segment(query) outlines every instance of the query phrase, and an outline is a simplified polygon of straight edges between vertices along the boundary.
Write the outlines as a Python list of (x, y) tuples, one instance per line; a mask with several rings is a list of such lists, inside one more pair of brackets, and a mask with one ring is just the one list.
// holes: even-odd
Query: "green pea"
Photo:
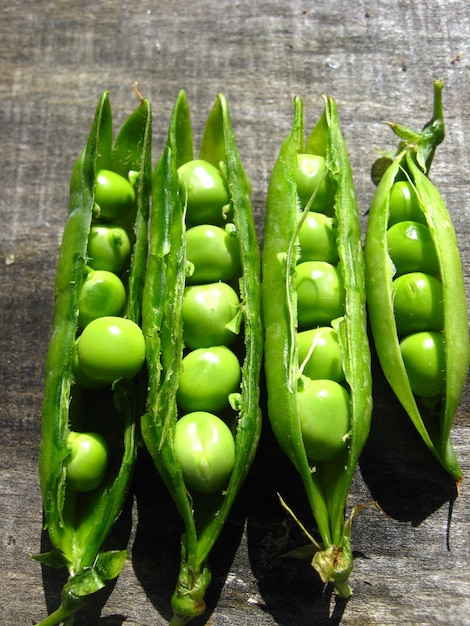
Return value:
[(445, 389), (445, 356), (443, 335), (438, 332), (419, 332), (406, 336), (400, 343), (400, 349), (413, 393), (417, 396), (423, 398), (432, 398), (441, 395)]
[(174, 448), (175, 456), (183, 474), (187, 488), (201, 494), (212, 494), (219, 492), (227, 486), (235, 461), (235, 443), (231, 432), (227, 425), (219, 418), (211, 413), (199, 411), (186, 414), (177, 421), (174, 432)]
[(84, 372), (81, 366), (78, 354), (78, 340), (77, 340), (74, 351), (72, 365), (72, 380), (74, 384), (84, 389), (101, 389), (107, 386), (108, 383), (91, 378)]
[(84, 433), (71, 431), (68, 435), (67, 439), (67, 443), (69, 451), (69, 457), (66, 464), (67, 482), (67, 487), (73, 491), (82, 492), (88, 492), (97, 488), (103, 479), (107, 468), (109, 452), (108, 445), (104, 437), (97, 433), (91, 432)]
[(231, 223), (224, 228), (208, 224), (201, 225), (190, 228), (186, 234), (186, 259), (191, 264), (192, 272), (186, 277), (186, 285), (209, 283), (219, 281), (229, 282), (241, 272), (239, 244), (235, 226)]
[(345, 294), (341, 272), (338, 268), (328, 263), (320, 261), (309, 261), (296, 266), (295, 287), (297, 293), (298, 321), (301, 328), (310, 328), (316, 326), (329, 324), (333, 320), (344, 314)]
[(420, 272), (413, 272), (402, 275), (392, 282), (392, 293), (395, 317), (398, 333), (404, 335), (423, 330), (442, 330), (444, 321), (443, 316), (443, 292), (442, 283), (434, 277)]
[(317, 190), (310, 210), (325, 213), (332, 210), (335, 196), (335, 185), (328, 172), (324, 157), (316, 154), (297, 154), (297, 168), (295, 176), (297, 191), (302, 208), (305, 208), (315, 190)]
[(109, 221), (117, 220), (122, 218), (134, 207), (135, 201), (135, 193), (131, 184), (122, 176), (111, 170), (103, 169), (97, 172), (95, 183), (95, 203), (97, 206), (97, 213), (96, 217), (102, 220)]
[(299, 366), (304, 365), (302, 373), (306, 376), (312, 379), (330, 379), (340, 383), (344, 380), (344, 373), (342, 365), (342, 356), (337, 333), (332, 327), (321, 327), (304, 331), (298, 333), (297, 338), (298, 344)]
[(185, 347), (192, 349), (220, 345), (229, 346), (234, 342), (237, 336), (236, 322), (239, 317), (240, 309), (239, 297), (233, 288), (227, 284), (222, 282), (210, 283), (212, 284), (190, 286), (185, 288), (182, 306), (183, 331)]
[(309, 211), (299, 230), (300, 262), (311, 261), (324, 261), (333, 264), (337, 264), (339, 260), (336, 238), (336, 225), (334, 219), (318, 212)]
[(105, 383), (111, 383), (121, 378), (130, 379), (137, 375), (143, 365), (145, 357), (145, 340), (141, 329), (135, 322), (121, 317), (107, 316), (95, 319), (87, 325), (78, 339), (77, 344), (78, 357), (80, 366), (86, 376), (93, 380)]
[(390, 227), (398, 222), (407, 221), (412, 221), (426, 224), (426, 220), (423, 211), (421, 210), (415, 188), (409, 181), (397, 181), (392, 186), (390, 190), (390, 200), (388, 226)]
[(193, 225), (208, 224), (223, 225), (227, 218), (227, 213), (229, 206), (229, 197), (226, 185), (219, 170), (213, 164), (201, 159), (197, 159), (186, 162), (178, 168), (178, 174), (180, 186), (180, 192), (183, 203), (186, 207), (186, 220)]
[(216, 346), (209, 348), (202, 348), (191, 351), (183, 358), (179, 384), (176, 398), (179, 405), (184, 411), (194, 411), (205, 410), (211, 412), (219, 412), (229, 406), (228, 395), (239, 390), (241, 375), (240, 365), (237, 356), (228, 348), (224, 346)]
[(127, 233), (124, 228), (113, 224), (93, 224), (90, 229), (87, 253), (89, 266), (96, 270), (104, 270), (119, 274), (128, 266), (131, 253), (131, 244)]
[(79, 301), (79, 309), (78, 324), (82, 329), (91, 321), (99, 317), (108, 316), (118, 316), (122, 314), (126, 301), (126, 290), (120, 278), (114, 273), (104, 270), (91, 270), (87, 275), (86, 279), (81, 291)]
[(347, 447), (351, 418), (350, 397), (345, 388), (333, 380), (314, 380), (304, 379), (297, 395), (299, 414), (302, 436), (307, 456), (312, 461), (320, 462), (330, 460), (337, 456), (341, 452)]
[(389, 228), (387, 232), (387, 237), (388, 253), (394, 264), (397, 276), (410, 272), (420, 271), (433, 275), (439, 274), (439, 264), (436, 252), (432, 238), (428, 228), (421, 223), (410, 221), (404, 221), (396, 224)]

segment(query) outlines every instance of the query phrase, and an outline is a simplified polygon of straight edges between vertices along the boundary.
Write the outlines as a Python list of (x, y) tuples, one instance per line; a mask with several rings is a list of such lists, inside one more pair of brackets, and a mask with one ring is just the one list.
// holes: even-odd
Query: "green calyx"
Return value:
[[(55, 626), (73, 615), (85, 605), (87, 596), (97, 592), (105, 586), (106, 582), (116, 578), (122, 570), (128, 555), (127, 550), (111, 551), (100, 553), (93, 567), (85, 567), (79, 571), (67, 581), (62, 590), (60, 607), (36, 626)], [(57, 550), (49, 553), (34, 556), (35, 560), (56, 567), (62, 567), (64, 559), (58, 556)]]
[(211, 580), (211, 573), (209, 568), (203, 564), (197, 572), (189, 565), (185, 557), (186, 551), (183, 545), (182, 554), (178, 583), (171, 599), (171, 603), (174, 614), (169, 626), (177, 626), (185, 624), (193, 618), (204, 613), (206, 606), (204, 597)]
[(434, 82), (434, 95), (433, 114), (430, 120), (426, 123), (421, 132), (416, 132), (409, 129), (402, 125), (390, 122), (385, 122), (401, 140), (398, 146), (397, 154), (404, 152), (414, 152), (416, 161), (421, 170), (425, 173), (429, 171), (437, 146), (442, 143), (445, 137), (445, 129), (443, 113), (442, 94), (444, 83), (441, 79)]
[(332, 583), (340, 597), (347, 598), (351, 596), (352, 591), (347, 581), (353, 569), (353, 559), (351, 547), (349, 539), (345, 537), (341, 546), (330, 546), (323, 550), (317, 551), (314, 555), (312, 561), (312, 567), (318, 572), (323, 583)]

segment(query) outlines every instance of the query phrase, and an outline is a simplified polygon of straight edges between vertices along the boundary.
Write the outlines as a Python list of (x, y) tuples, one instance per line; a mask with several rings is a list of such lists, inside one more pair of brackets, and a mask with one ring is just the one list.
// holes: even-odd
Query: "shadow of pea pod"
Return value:
[(182, 531), (182, 526), (174, 504), (165, 486), (157, 474), (152, 461), (146, 450), (142, 448), (139, 452), (135, 469), (133, 483), (133, 494), (137, 511), (137, 525), (135, 529), (135, 536), (131, 554), (133, 570), (148, 599), (160, 614), (168, 621), (172, 616), (170, 600), (178, 572), (179, 554), (179, 538)]
[(425, 445), (399, 402), (391, 390), (380, 368), (376, 354), (372, 353), (373, 380), (373, 400), (374, 404), (370, 434), (362, 454), (359, 464), (363, 479), (369, 489), (373, 499), (377, 502), (387, 515), (396, 520), (417, 526), (448, 501), (451, 510), (457, 494), (455, 483), (434, 457)]
[(283, 556), (288, 552), (307, 545), (308, 541), (299, 527), (280, 504), (279, 493), (308, 529), (315, 534), (313, 517), (299, 476), (291, 463), (283, 453), (275, 439), (267, 419), (263, 427), (263, 435), (247, 488), (248, 509), (247, 528), (247, 543), (250, 565), (258, 584), (259, 592), (263, 602), (261, 608), (271, 615), (277, 624), (284, 626), (334, 625), (340, 623), (347, 601), (336, 598), (330, 585), (324, 585), (309, 561)]
[[(153, 462), (144, 448), (139, 455), (134, 478), (134, 493), (137, 509), (137, 524), (132, 551), (132, 562), (135, 575), (149, 600), (161, 616), (168, 622), (172, 616), (171, 597), (177, 584), (180, 561), (180, 540), (184, 530), (184, 526), (174, 503), (165, 485), (156, 472)], [(207, 622), (208, 617), (214, 610), (217, 604), (243, 533), (245, 516), (243, 509), (243, 498), (239, 497), (209, 557), (209, 564), (212, 575), (211, 583), (206, 593), (205, 599), (207, 608), (203, 615), (191, 620), (192, 626), (201, 626)]]
[[(105, 617), (100, 617), (103, 609), (117, 582), (118, 578), (106, 582), (105, 587), (88, 597), (85, 604), (74, 616), (74, 626), (94, 626), (100, 624), (110, 626), (119, 626), (125, 622), (127, 616), (115, 614)], [(43, 585), (47, 611), (49, 615), (60, 605), (62, 588), (67, 581), (68, 576), (65, 568), (56, 569), (41, 563)], [(120, 515), (103, 546), (102, 551), (111, 550), (124, 550), (128, 545), (132, 524), (132, 498), (128, 497)], [(41, 537), (41, 553), (50, 551), (52, 547), (47, 531), (43, 529)]]

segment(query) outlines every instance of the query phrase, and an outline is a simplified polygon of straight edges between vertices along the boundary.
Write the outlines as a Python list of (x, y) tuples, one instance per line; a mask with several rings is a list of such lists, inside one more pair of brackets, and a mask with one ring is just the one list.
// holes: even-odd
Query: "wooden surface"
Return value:
[[(51, 330), (54, 276), (60, 238), (66, 215), (68, 184), (73, 162), (86, 139), (100, 92), (109, 89), (117, 126), (136, 105), (131, 86), (136, 79), (143, 94), (153, 102), (155, 159), (162, 149), (174, 100), (182, 87), (187, 90), (196, 139), (219, 90), (228, 97), (240, 153), (253, 184), (253, 201), (261, 234), (268, 177), (282, 140), (291, 126), (295, 93), (305, 98), (307, 127), (311, 129), (322, 109), (321, 93), (335, 97), (348, 144), (362, 214), (366, 211), (374, 191), (368, 174), (378, 148), (394, 148), (396, 139), (380, 120), (401, 121), (419, 130), (430, 114), (433, 78), (444, 78), (447, 138), (436, 154), (432, 175), (444, 195), (458, 232), (468, 293), (470, 289), (469, 189), (470, 95), (469, 3), (464, 0), (350, 2), (346, 0), (233, 2), (226, 0), (67, 1), (1, 1), (0, 29), (0, 390), (0, 625), (11, 626), (32, 624), (58, 605), (62, 574), (42, 568), (29, 557), (48, 544), (42, 532), (42, 511), (37, 472), (44, 361)], [(208, 613), (193, 624), (306, 626), (312, 624), (470, 624), (469, 483), (465, 481), (449, 522), (454, 486), (429, 455), (377, 374), (373, 429), (350, 494), (350, 506), (376, 499), (385, 512), (368, 507), (355, 519), (352, 536), (357, 563), (351, 579), (355, 596), (347, 603), (338, 602), (320, 583), (307, 563), (281, 558), (286, 550), (304, 541), (275, 498), (278, 490), (308, 525), (311, 521), (297, 477), (272, 440), (267, 427), (252, 475), (211, 559), (214, 581), (208, 596)], [(97, 597), (76, 619), (76, 626), (166, 624), (177, 569), (180, 525), (173, 506), (144, 453), (139, 460), (133, 494), (111, 540), (112, 546), (129, 545), (133, 554), (115, 585)], [(470, 391), (467, 385), (452, 433), (464, 473), (470, 476)]]

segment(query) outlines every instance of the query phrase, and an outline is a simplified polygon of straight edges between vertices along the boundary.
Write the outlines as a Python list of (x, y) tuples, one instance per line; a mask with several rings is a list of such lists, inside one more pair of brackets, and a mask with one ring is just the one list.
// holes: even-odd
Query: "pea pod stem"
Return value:
[(434, 85), (433, 114), (431, 118), (424, 126), (421, 132), (417, 132), (409, 129), (403, 125), (392, 122), (385, 122), (400, 139), (395, 157), (398, 158), (402, 154), (408, 153), (412, 155), (418, 166), (425, 174), (429, 172), (437, 147), (445, 139), (445, 126), (443, 110), (443, 101), (442, 94), (445, 83), (441, 80), (435, 80)]
[[(351, 170), (337, 115), (336, 104), (332, 98), (325, 98), (325, 108), (313, 131), (304, 144), (304, 111), (302, 99), (294, 98), (294, 118), (292, 130), (282, 145), (269, 182), (263, 253), (263, 308), (265, 327), (265, 368), (268, 398), (268, 415), (277, 440), (301, 476), (322, 543), (321, 551), (314, 544), (308, 552), (314, 555), (312, 564), (325, 582), (333, 582), (339, 595), (349, 596), (351, 592), (347, 580), (352, 569), (352, 556), (349, 538), (350, 526), (345, 527), (344, 514), (348, 492), (356, 465), (369, 431), (372, 404), (371, 393), (370, 358), (366, 328), (364, 276), (364, 265), (360, 240), (360, 229)], [(334, 208), (337, 225), (337, 243), (346, 294), (345, 315), (336, 323), (343, 356), (343, 365), (347, 383), (350, 389), (352, 418), (348, 449), (335, 459), (312, 468), (307, 457), (302, 437), (297, 400), (299, 373), (297, 338), (297, 296), (294, 284), (299, 214), (295, 174), (297, 165), (297, 155), (302, 152), (324, 156), (329, 173), (336, 185)]]
[(186, 488), (181, 468), (176, 460), (173, 442), (173, 435), (178, 414), (176, 399), (182, 362), (183, 344), (181, 307), (185, 284), (186, 255), (185, 250), (185, 208), (179, 193), (178, 168), (194, 158), (190, 117), (186, 95), (183, 90), (178, 95), (170, 122), (167, 145), (154, 171), (149, 256), (143, 303), (143, 325), (147, 343), (147, 359), (149, 375), (149, 387), (146, 412), (141, 421), (142, 437), (159, 473), (168, 487), (185, 525), (185, 531), (181, 543), (181, 564), (179, 578), (172, 600), (174, 615), (171, 624), (183, 624), (205, 610), (204, 596), (210, 581), (208, 559), (253, 460), (260, 434), (261, 418), (259, 407), (259, 380), (262, 352), (262, 336), (260, 294), (260, 259), (250, 199), (251, 187), (238, 155), (226, 98), (219, 94), (207, 120), (200, 148), (200, 158), (222, 169), (228, 186), (233, 217), (239, 242), (242, 273), (239, 285), (244, 334), (244, 358), (241, 366), (242, 376), (241, 393), (237, 408), (235, 444), (235, 464), (223, 496), (207, 502), (201, 511)]

